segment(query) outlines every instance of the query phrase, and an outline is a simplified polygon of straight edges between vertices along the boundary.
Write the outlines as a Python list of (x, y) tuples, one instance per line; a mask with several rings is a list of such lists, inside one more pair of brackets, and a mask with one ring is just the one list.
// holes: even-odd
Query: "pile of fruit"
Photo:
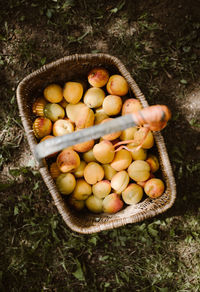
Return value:
[[(91, 211), (95, 213), (105, 212), (106, 213), (115, 213), (122, 209), (124, 205), (132, 205), (136, 204), (142, 200), (144, 194), (152, 198), (157, 198), (163, 194), (165, 187), (162, 180), (155, 177), (155, 173), (159, 168), (159, 162), (155, 154), (150, 150), (154, 144), (154, 138), (152, 132), (143, 127), (132, 127), (125, 130), (106, 135), (97, 140), (92, 140), (78, 144), (51, 155), (47, 159), (51, 176), (55, 181), (58, 189), (61, 194), (67, 197), (67, 202), (77, 210), (81, 210), (86, 207)], [(87, 81), (81, 80), (67, 81), (62, 88), (59, 84), (51, 84), (44, 89), (42, 97), (38, 97), (34, 102), (32, 107), (33, 113), (38, 117), (34, 120), (33, 127), (33, 131), (39, 142), (44, 140), (74, 132), (95, 125), (106, 122), (118, 116), (136, 112), (142, 108), (140, 103), (137, 99), (129, 97), (129, 89), (128, 84), (123, 76), (119, 75), (109, 75), (109, 73), (105, 68), (97, 67), (88, 72)]]

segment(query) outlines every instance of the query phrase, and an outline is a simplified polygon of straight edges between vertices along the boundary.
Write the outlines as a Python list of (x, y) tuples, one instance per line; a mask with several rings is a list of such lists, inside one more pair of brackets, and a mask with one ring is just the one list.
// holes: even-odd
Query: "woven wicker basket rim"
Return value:
[[(157, 204), (152, 204), (149, 200), (149, 208), (147, 202), (147, 208), (136, 214), (124, 215), (117, 217), (113, 216), (104, 217), (103, 220), (97, 216), (89, 222), (87, 226), (84, 225), (80, 222), (77, 223), (74, 219), (74, 215), (66, 205), (62, 197), (58, 191), (52, 178), (49, 173), (47, 165), (39, 170), (53, 198), (54, 202), (68, 227), (69, 227), (74, 231), (85, 234), (98, 232), (119, 227), (131, 223), (139, 222), (143, 220), (164, 212), (172, 206), (176, 197), (176, 185), (164, 140), (160, 132), (154, 132), (154, 136), (159, 154), (162, 162), (161, 168), (165, 178), (165, 182), (167, 186), (165, 194), (165, 202)], [(32, 154), (37, 143), (32, 131), (32, 125), (30, 124), (25, 96), (27, 89), (27, 84), (32, 80), (38, 80), (43, 72), (54, 70), (60, 66), (66, 65), (70, 63), (74, 63), (78, 66), (79, 63), (94, 63), (94, 67), (96, 62), (101, 63), (108, 63), (113, 65), (120, 74), (124, 76), (129, 84), (131, 90), (144, 107), (148, 106), (147, 101), (137, 84), (120, 60), (117, 58), (108, 54), (76, 54), (64, 57), (41, 67), (41, 68), (31, 73), (22, 80), (18, 86), (17, 91), (17, 99), (19, 111)]]

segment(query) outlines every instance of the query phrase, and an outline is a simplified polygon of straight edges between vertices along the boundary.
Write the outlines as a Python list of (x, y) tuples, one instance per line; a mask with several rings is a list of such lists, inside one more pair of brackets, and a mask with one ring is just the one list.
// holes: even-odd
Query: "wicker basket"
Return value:
[[(160, 197), (156, 199), (152, 199), (148, 198), (136, 205), (128, 206), (117, 213), (112, 215), (104, 214), (79, 213), (73, 210), (66, 204), (64, 199), (58, 191), (54, 182), (48, 170), (47, 166), (40, 168), (40, 172), (51, 194), (56, 205), (66, 224), (74, 231), (87, 234), (115, 228), (130, 223), (138, 222), (164, 212), (173, 205), (176, 195), (176, 187), (174, 177), (163, 138), (160, 132), (154, 132), (154, 137), (156, 142), (162, 173), (166, 187), (165, 193)], [(95, 66), (102, 66), (108, 69), (111, 74), (118, 73), (125, 77), (130, 87), (131, 94), (139, 100), (144, 108), (148, 105), (147, 101), (134, 80), (118, 58), (105, 54), (87, 54), (81, 55), (77, 54), (63, 58), (44, 66), (29, 75), (22, 80), (17, 89), (17, 98), (19, 110), (22, 121), (32, 153), (37, 143), (32, 131), (33, 116), (31, 108), (34, 99), (41, 94), (46, 85), (53, 83), (57, 83), (63, 85), (63, 83), (74, 78), (77, 79), (87, 75), (88, 71)]]

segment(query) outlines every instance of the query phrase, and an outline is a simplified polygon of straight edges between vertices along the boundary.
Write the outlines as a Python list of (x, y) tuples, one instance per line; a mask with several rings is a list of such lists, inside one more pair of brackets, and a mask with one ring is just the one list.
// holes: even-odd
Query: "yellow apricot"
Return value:
[(57, 84), (51, 84), (45, 88), (44, 91), (44, 95), (45, 99), (52, 103), (58, 103), (62, 101), (63, 97), (63, 91), (61, 87)]
[(115, 153), (115, 156), (111, 164), (111, 167), (117, 171), (121, 171), (124, 170), (131, 164), (132, 160), (132, 156), (130, 152), (128, 150), (122, 149)]
[(67, 82), (64, 87), (63, 94), (64, 97), (67, 102), (72, 104), (76, 104), (81, 100), (83, 93), (83, 85), (81, 83), (77, 82)]
[(122, 192), (123, 191), (124, 191), (127, 186), (129, 182), (129, 176), (127, 172), (123, 170), (124, 171), (117, 172), (112, 178), (111, 182), (111, 186), (115, 191), (117, 194), (121, 194)]

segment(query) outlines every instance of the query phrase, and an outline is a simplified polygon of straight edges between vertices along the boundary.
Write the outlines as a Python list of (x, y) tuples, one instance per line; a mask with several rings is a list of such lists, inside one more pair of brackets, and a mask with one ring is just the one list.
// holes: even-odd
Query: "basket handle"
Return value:
[(147, 107), (133, 114), (129, 114), (121, 116), (102, 124), (93, 126), (85, 129), (51, 139), (46, 140), (36, 145), (34, 151), (34, 155), (39, 164), (39, 168), (43, 166), (42, 159), (49, 155), (62, 150), (70, 146), (84, 142), (89, 140), (96, 139), (108, 134), (126, 129), (135, 126), (144, 126), (148, 128), (153, 131), (158, 131), (164, 128), (171, 116), (171, 114), (167, 106), (161, 105), (155, 105), (153, 106)]

